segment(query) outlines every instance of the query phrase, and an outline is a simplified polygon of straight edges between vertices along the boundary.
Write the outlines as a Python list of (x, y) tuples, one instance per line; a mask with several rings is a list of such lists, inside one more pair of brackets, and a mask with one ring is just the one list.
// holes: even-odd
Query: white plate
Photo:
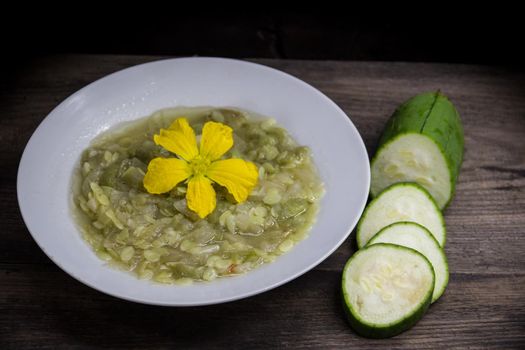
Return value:
[[(131, 301), (160, 305), (181, 306), (213, 304), (239, 299), (263, 292), (283, 284), (308, 271), (328, 257), (349, 235), (363, 211), (369, 191), (370, 175), (368, 156), (360, 135), (348, 117), (337, 105), (315, 88), (292, 76), (268, 67), (242, 61), (213, 58), (183, 58), (159, 61), (132, 67), (107, 76), (78, 91), (64, 101), (49, 114), (35, 131), (27, 145), (20, 163), (17, 186), (19, 203), (24, 220), (33, 237), (41, 248), (59, 267), (78, 280), (102, 292)], [(317, 220), (308, 238), (298, 244), (289, 252), (276, 260), (242, 276), (221, 279), (207, 283), (196, 283), (190, 286), (162, 285), (140, 280), (129, 274), (109, 267), (98, 259), (81, 237), (71, 217), (69, 203), (71, 174), (82, 152), (94, 137), (115, 124), (148, 115), (159, 109), (175, 106), (203, 106), (235, 106), (273, 117), (291, 133), (299, 143), (310, 147), (326, 189)]]

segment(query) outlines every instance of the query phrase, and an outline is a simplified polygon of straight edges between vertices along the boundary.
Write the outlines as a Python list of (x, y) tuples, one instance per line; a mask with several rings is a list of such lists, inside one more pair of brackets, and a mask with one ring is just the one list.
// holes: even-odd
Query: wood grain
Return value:
[(525, 348), (525, 75), (508, 69), (477, 66), (442, 64), (252, 60), (288, 72), (319, 88), (345, 110), (362, 134), (368, 150), (372, 154), (385, 121), (400, 102), (421, 91), (440, 89), (452, 99), (460, 112), (465, 128), (466, 153), (455, 199), (445, 213), (448, 235), (446, 250), (451, 272), (450, 283), (444, 295), (415, 328), (390, 340), (368, 340), (355, 335), (344, 321), (338, 291), (342, 266), (356, 248), (353, 235), (329, 258), (307, 274), (275, 290), (243, 300), (214, 306), (186, 308), (164, 308), (130, 303), (99, 293), (69, 277), (50, 261), (35, 244), (23, 223), (16, 200), (16, 175), (18, 163), (25, 144), (40, 121), (64, 98), (96, 79), (128, 66), (154, 60), (159, 57), (125, 56), (52, 56), (33, 60), (9, 74), (0, 83), (0, 220), (2, 227), (2, 240), (0, 246), (0, 348), (165, 348), (358, 348), (362, 349), (499, 348)]

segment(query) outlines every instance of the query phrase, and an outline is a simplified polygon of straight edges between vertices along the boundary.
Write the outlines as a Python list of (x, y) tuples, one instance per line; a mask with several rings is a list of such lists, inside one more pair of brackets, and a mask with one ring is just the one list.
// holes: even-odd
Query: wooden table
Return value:
[(158, 57), (124, 56), (61, 56), (35, 59), (3, 77), (0, 83), (0, 219), (1, 227), (0, 256), (0, 348), (34, 348), (45, 349), (80, 347), (141, 348), (145, 347), (166, 348), (355, 348), (417, 349), (436, 348), (525, 348), (525, 74), (513, 70), (477, 66), (434, 64), (253, 60), (289, 72), (320, 89), (345, 110), (360, 131), (371, 155), (386, 120), (398, 104), (418, 92), (440, 89), (452, 99), (461, 114), (465, 129), (466, 153), (455, 199), (445, 214), (448, 232), (446, 251), (450, 267), (450, 282), (444, 295), (415, 327), (402, 335), (386, 340), (368, 340), (355, 335), (344, 320), (339, 297), (339, 286), (342, 268), (355, 249), (354, 235), (323, 263), (298, 279), (271, 291), (247, 299), (215, 306), (183, 308), (156, 307), (127, 302), (100, 293), (74, 280), (52, 263), (35, 244), (21, 219), (16, 198), (16, 178), (17, 166), (25, 144), (38, 124), (63, 99), (85, 85), (107, 74), (135, 64), (151, 61)]

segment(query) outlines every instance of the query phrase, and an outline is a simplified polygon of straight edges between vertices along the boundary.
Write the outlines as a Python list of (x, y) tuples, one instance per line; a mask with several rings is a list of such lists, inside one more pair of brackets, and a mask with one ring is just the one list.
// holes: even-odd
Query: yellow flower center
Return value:
[(211, 163), (211, 161), (209, 158), (199, 155), (192, 159), (189, 163), (189, 165), (191, 173), (195, 176), (201, 175), (205, 175)]

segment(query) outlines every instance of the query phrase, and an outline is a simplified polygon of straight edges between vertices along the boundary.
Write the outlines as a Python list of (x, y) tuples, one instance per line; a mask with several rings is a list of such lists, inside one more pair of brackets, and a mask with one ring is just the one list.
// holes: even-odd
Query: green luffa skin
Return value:
[[(438, 91), (436, 92), (429, 92), (420, 94), (413, 97), (398, 107), (387, 123), (379, 142), (377, 155), (383, 146), (398, 136), (403, 134), (414, 133), (421, 134), (428, 137), (436, 143), (444, 156), (448, 166), (450, 174), (451, 188), (449, 200), (441, 209), (447, 206), (453, 196), (456, 182), (458, 177), (463, 158), (464, 148), (464, 136), (462, 124), (458, 112), (454, 106), (445, 95)], [(371, 193), (375, 196), (379, 193)]]

